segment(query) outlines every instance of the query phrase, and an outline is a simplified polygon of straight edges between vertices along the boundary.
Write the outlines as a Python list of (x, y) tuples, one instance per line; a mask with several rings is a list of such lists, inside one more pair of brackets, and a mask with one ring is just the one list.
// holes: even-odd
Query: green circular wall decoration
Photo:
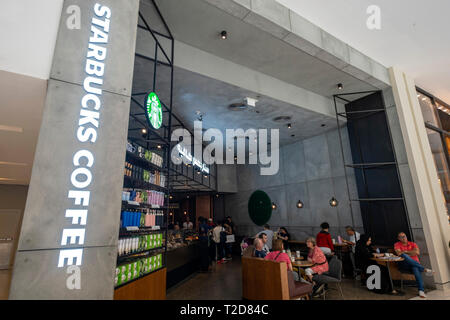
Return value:
[(250, 196), (248, 204), (248, 209), (249, 215), (251, 219), (256, 225), (261, 226), (267, 223), (270, 219), (272, 212), (272, 202), (269, 196), (263, 191), (257, 190)]
[(149, 122), (155, 129), (159, 129), (161, 127), (162, 123), (162, 108), (161, 103), (156, 93), (152, 92), (147, 96), (146, 104), (146, 108), (147, 118)]

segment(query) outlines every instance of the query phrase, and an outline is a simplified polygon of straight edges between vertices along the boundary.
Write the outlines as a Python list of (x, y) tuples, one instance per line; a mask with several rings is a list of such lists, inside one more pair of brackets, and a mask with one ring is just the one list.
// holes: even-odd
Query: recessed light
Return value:
[(14, 126), (0, 125), (0, 130), (2, 131), (6, 131), (19, 133), (23, 133), (23, 128)]
[(222, 40), (226, 40), (228, 35), (227, 34), (227, 30), (226, 32), (225, 30), (221, 32), (220, 35), (220, 36)]

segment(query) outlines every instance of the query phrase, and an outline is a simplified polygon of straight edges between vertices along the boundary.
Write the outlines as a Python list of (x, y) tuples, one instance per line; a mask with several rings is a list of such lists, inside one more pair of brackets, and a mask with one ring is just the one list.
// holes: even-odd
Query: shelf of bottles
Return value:
[(115, 288), (119, 287), (145, 276), (164, 267), (165, 261), (166, 243), (165, 239), (167, 224), (166, 212), (167, 206), (167, 171), (164, 167), (164, 158), (157, 152), (153, 152), (128, 141), (124, 171), (124, 185), (122, 197), (121, 224), (119, 234), (117, 263), (116, 267)]

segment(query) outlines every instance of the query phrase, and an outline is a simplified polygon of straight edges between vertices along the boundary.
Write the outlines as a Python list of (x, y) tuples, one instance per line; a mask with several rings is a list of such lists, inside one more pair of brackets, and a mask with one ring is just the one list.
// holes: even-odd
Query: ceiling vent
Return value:
[(281, 123), (287, 122), (291, 120), (293, 118), (290, 116), (278, 116), (273, 119), (274, 122)]
[(249, 106), (245, 103), (242, 102), (238, 103), (234, 103), (229, 105), (228, 108), (233, 111), (239, 111), (246, 110), (248, 107)]

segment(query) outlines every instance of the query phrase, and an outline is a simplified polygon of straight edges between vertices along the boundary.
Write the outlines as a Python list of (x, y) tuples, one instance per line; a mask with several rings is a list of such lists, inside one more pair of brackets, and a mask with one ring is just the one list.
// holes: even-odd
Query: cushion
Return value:
[(299, 281), (295, 281), (293, 275), (291, 271), (288, 271), (288, 280), (289, 294), (291, 298), (304, 295), (306, 294), (310, 294), (312, 291), (312, 285)]

